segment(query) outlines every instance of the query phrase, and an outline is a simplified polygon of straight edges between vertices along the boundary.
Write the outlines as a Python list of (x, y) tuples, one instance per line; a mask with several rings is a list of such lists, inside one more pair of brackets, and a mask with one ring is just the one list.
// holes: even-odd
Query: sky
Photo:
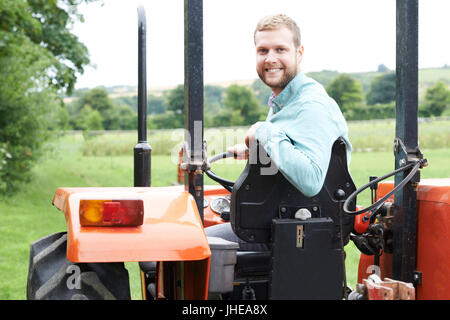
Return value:
[[(203, 0), (204, 56), (204, 84), (256, 79), (253, 33), (257, 22), (264, 16), (276, 13), (284, 13), (292, 17), (299, 24), (305, 51), (301, 69), (305, 72), (332, 70), (345, 73), (376, 71), (379, 64), (395, 70), (396, 28), (395, 0)], [(85, 68), (84, 74), (79, 76), (76, 88), (91, 88), (99, 86), (137, 86), (137, 34), (138, 27), (137, 8), (140, 4), (145, 8), (147, 24), (147, 85), (149, 89), (175, 86), (184, 82), (184, 0), (104, 0), (97, 3), (82, 4), (79, 8), (85, 19), (84, 23), (76, 22), (71, 29), (87, 47), (90, 53), (91, 65)], [(450, 11), (450, 0), (419, 0), (419, 68), (441, 67), (446, 64), (450, 66), (450, 42), (447, 35), (450, 31), (450, 20), (447, 16)]]

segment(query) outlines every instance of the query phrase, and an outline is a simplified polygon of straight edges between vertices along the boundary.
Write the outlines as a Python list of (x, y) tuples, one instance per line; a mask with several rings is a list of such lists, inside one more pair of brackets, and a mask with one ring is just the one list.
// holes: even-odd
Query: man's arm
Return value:
[(288, 123), (277, 124), (267, 121), (259, 125), (255, 132), (254, 138), (260, 143), (273, 161), (285, 177), (305, 195), (311, 197), (319, 193), (323, 185), (331, 156), (331, 151), (333, 143), (340, 135), (339, 131), (335, 122), (327, 112), (320, 105), (310, 104), (302, 108), (295, 117), (289, 119)]

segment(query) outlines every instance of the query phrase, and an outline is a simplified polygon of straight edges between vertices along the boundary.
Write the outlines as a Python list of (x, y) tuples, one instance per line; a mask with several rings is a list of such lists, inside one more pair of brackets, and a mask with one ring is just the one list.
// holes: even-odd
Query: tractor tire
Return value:
[(131, 300), (128, 272), (123, 262), (117, 263), (72, 263), (66, 259), (67, 235), (65, 232), (48, 235), (31, 244), (30, 255), (29, 270), (27, 284), (27, 300)]

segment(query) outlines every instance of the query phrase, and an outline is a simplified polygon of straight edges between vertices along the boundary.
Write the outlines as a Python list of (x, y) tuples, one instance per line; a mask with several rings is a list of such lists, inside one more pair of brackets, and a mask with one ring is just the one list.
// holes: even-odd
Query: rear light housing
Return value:
[(81, 226), (92, 226), (101, 227), (103, 226), (108, 227), (112, 226), (117, 227), (123, 226), (124, 227), (143, 225), (144, 208), (143, 207), (143, 200), (80, 200), (79, 212), (80, 222)]

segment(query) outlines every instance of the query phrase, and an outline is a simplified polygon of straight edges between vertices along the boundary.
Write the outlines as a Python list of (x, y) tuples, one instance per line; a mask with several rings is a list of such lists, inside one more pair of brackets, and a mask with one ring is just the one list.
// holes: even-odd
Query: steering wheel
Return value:
[[(234, 182), (221, 177), (217, 175), (210, 169), (209, 169), (205, 171), (205, 172), (208, 177), (217, 182), (221, 185), (227, 190), (231, 192), (234, 185)], [(232, 157), (235, 157), (235, 154), (231, 152), (224, 152), (211, 157), (206, 160), (210, 164), (219, 160)]]

